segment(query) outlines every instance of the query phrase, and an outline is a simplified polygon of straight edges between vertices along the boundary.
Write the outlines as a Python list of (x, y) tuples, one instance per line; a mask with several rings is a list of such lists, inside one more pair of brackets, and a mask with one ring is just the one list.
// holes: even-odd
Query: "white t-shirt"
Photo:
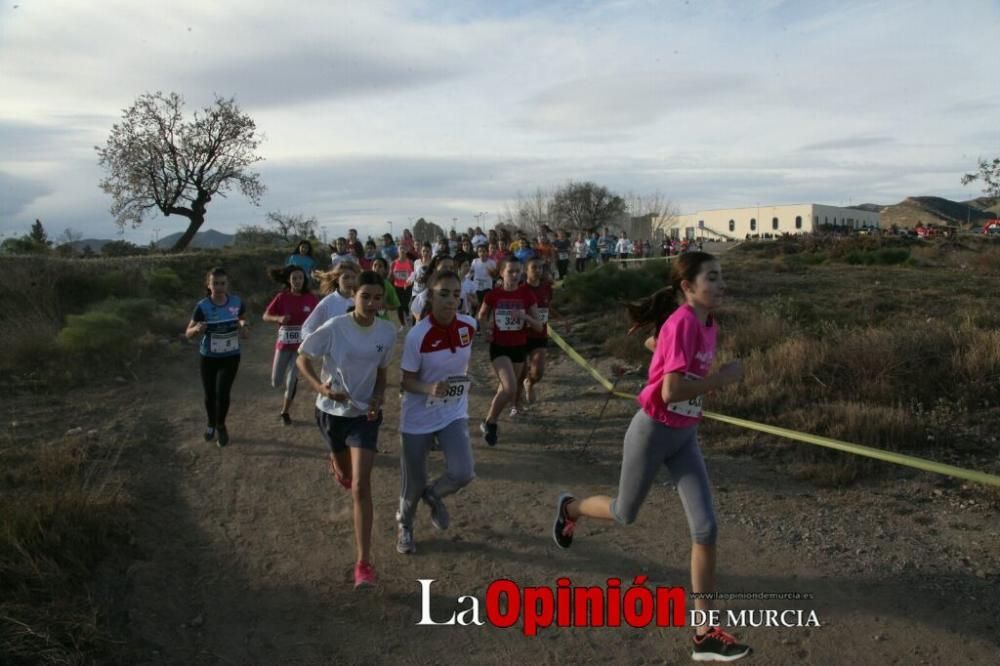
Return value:
[(589, 251), (589, 246), (587, 242), (579, 240), (574, 243), (576, 256), (579, 259), (583, 259), (587, 258)]
[[(426, 289), (426, 285), (423, 281), (426, 277), (427, 270), (430, 265), (425, 265), (421, 259), (414, 260), (414, 269), (407, 282), (413, 285), (412, 295), (416, 295)], [(419, 277), (421, 281), (417, 281)]]
[(340, 263), (347, 262), (356, 264), (360, 264), (357, 258), (352, 252), (348, 252), (342, 255), (335, 253), (331, 254), (332, 267), (336, 268)]
[(461, 310), (463, 314), (470, 315), (471, 305), (476, 296), (477, 290), (477, 283), (472, 279), (467, 276), (462, 283), (462, 303)]
[(298, 352), (313, 358), (322, 358), (321, 382), (332, 385), (334, 390), (348, 394), (352, 400), (341, 402), (332, 400), (322, 395), (317, 395), (316, 406), (322, 411), (335, 416), (355, 417), (365, 415), (373, 397), (378, 368), (387, 368), (391, 361), (392, 349), (396, 336), (394, 327), (386, 320), (377, 317), (371, 326), (360, 326), (352, 314), (335, 317), (325, 322), (303, 341)]
[(627, 238), (620, 238), (616, 244), (617, 248), (617, 253), (622, 254), (631, 254), (632, 244)]
[(303, 339), (312, 333), (327, 321), (334, 317), (342, 315), (346, 313), (348, 308), (353, 304), (352, 300), (345, 297), (334, 291), (323, 298), (317, 305), (302, 325), (301, 334)]
[(471, 239), (471, 243), (474, 248), (480, 245), (488, 245), (488, 237), (484, 234), (477, 234)]
[(477, 326), (475, 319), (465, 315), (458, 315), (448, 327), (435, 325), (431, 317), (424, 318), (410, 330), (406, 337), (400, 367), (402, 371), (417, 372), (419, 382), (431, 384), (442, 381), (449, 381), (450, 396), (443, 399), (406, 391), (402, 402), (400, 431), (409, 434), (424, 434), (439, 431), (456, 420), (468, 418), (468, 395), (471, 385), (468, 379), (468, 369), (474, 337)]
[(477, 291), (484, 291), (492, 288), (494, 279), (491, 274), (491, 271), (495, 272), (496, 268), (496, 262), (489, 258), (484, 261), (477, 257), (471, 263), (471, 268), (476, 284)]
[(420, 316), (427, 301), (428, 290), (424, 289), (424, 290), (414, 295), (410, 301), (410, 313), (416, 318)]

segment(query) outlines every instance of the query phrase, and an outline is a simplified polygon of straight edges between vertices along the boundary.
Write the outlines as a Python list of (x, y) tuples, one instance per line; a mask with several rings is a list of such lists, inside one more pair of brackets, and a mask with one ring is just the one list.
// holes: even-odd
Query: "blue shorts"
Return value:
[(381, 409), (376, 420), (368, 420), (367, 416), (347, 417), (331, 415), (317, 408), (315, 410), (316, 420), (323, 438), (332, 453), (337, 453), (350, 448), (359, 448), (377, 452), (377, 446), (378, 430), (383, 421), (383, 415)]

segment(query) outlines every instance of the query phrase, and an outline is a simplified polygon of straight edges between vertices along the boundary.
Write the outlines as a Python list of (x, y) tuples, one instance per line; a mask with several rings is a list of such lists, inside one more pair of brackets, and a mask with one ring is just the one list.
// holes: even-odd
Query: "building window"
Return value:
[(755, 218), (751, 218), (750, 223), (750, 230), (752, 231), (756, 231), (756, 220)]
[(730, 233), (735, 231), (735, 220), (731, 219), (729, 221), (729, 229)]
[(816, 227), (818, 227), (820, 223), (819, 220), (820, 219), (818, 215), (815, 216), (815, 221), (814, 223)]
[(772, 229), (776, 231), (779, 227), (779, 220), (777, 217), (773, 217), (775, 218), (772, 218)]
[(797, 229), (801, 229), (802, 227), (802, 217), (800, 216), (796, 216), (795, 221), (795, 228)]
[(824, 224), (829, 224), (829, 221), (827, 216), (824, 216)]

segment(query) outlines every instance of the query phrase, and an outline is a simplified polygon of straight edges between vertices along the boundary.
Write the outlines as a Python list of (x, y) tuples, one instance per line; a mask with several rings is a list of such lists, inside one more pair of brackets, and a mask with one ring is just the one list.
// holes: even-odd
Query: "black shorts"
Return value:
[(501, 346), (491, 342), (489, 352), (491, 362), (497, 358), (505, 356), (509, 358), (513, 364), (524, 363), (526, 360), (527, 354), (525, 346), (509, 347)]
[(544, 349), (548, 347), (549, 337), (528, 337), (526, 346), (525, 347), (526, 354), (529, 355), (536, 349)]
[(337, 453), (350, 447), (377, 451), (377, 440), (379, 427), (382, 423), (384, 417), (380, 409), (377, 420), (371, 421), (364, 415), (356, 417), (346, 417), (331, 415), (315, 407), (315, 415), (322, 437), (332, 452)]

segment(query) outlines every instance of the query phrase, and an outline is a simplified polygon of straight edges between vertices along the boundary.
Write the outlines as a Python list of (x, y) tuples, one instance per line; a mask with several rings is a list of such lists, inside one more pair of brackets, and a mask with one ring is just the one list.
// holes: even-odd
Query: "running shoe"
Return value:
[(484, 421), (480, 424), (480, 429), (483, 435), (483, 438), (487, 445), (492, 447), (496, 445), (498, 440), (498, 428), (496, 423), (488, 423)]
[(509, 414), (511, 418), (515, 418), (519, 415), (519, 410), (517, 406), (512, 406)]
[(431, 521), (435, 528), (439, 530), (445, 530), (449, 527), (450, 521), (450, 516), (446, 506), (441, 498), (437, 497), (433, 492), (429, 486), (425, 490), (422, 496), (423, 501), (429, 505), (431, 512)]
[(352, 486), (352, 480), (339, 474), (336, 468), (333, 454), (329, 454), (328, 465), (329, 473), (334, 476), (337, 482), (343, 487), (348, 490), (351, 490)]
[(398, 528), (396, 548), (398, 553), (403, 554), (412, 554), (416, 551), (412, 529), (399, 524)]
[(566, 504), (575, 499), (571, 494), (565, 493), (561, 493), (557, 501), (557, 510), (553, 526), (553, 539), (560, 548), (567, 549), (571, 546), (573, 539), (573, 534), (575, 527), (575, 522), (566, 516), (565, 509)]
[(363, 561), (358, 561), (354, 570), (355, 589), (366, 587), (375, 587), (377, 580), (374, 568), (371, 564)]
[(212, 442), (216, 437), (216, 429), (210, 426), (206, 428), (206, 429), (203, 435), (205, 442)]
[(217, 428), (218, 436), (217, 445), (219, 448), (223, 448), (229, 444), (229, 437), (228, 432), (225, 426), (220, 426)]
[(291, 426), (292, 422), (290, 415), (286, 412), (280, 413), (280, 417), (282, 421), (285, 426)]
[(707, 633), (700, 637), (696, 635), (693, 639), (692, 659), (696, 661), (734, 661), (750, 654), (752, 650), (749, 646), (738, 643), (735, 638), (718, 627), (712, 627)]

